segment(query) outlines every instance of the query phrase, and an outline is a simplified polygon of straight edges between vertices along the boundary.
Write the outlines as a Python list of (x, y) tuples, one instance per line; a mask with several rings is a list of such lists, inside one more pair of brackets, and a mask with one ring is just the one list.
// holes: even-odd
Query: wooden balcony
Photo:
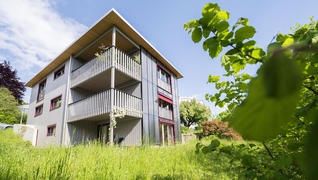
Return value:
[(172, 120), (173, 119), (172, 115), (172, 111), (171, 110), (160, 107), (159, 108), (159, 117), (162, 117), (163, 118)]
[(162, 80), (163, 79), (158, 78), (158, 86), (165, 90), (166, 91), (170, 93), (171, 93), (171, 89), (170, 84), (167, 83)]
[[(94, 58), (85, 64), (74, 70), (71, 74), (70, 86), (71, 88), (75, 87), (80, 84), (108, 70), (112, 67), (112, 64), (114, 64), (116, 70), (117, 70), (127, 75), (136, 80), (141, 81), (141, 67), (140, 62), (138, 62), (120, 50), (113, 46), (104, 51), (101, 55), (101, 59), (97, 57)], [(115, 53), (115, 59), (113, 59), (113, 53)]]
[[(79, 101), (69, 104), (68, 109), (68, 122), (75, 121), (83, 119), (94, 120), (101, 120), (100, 117), (109, 119), (109, 116), (105, 116), (111, 111), (111, 94), (112, 88), (107, 90), (96, 94)], [(114, 109), (118, 108), (126, 111), (126, 116), (130, 116), (142, 118), (141, 99), (118, 90), (114, 89), (114, 100), (113, 105)]]

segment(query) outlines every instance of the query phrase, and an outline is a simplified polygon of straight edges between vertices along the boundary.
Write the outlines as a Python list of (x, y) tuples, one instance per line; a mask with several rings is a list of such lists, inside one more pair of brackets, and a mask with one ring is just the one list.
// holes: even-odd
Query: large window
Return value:
[(158, 66), (157, 72), (158, 80), (158, 86), (169, 93), (171, 93), (171, 87), (170, 74), (169, 74)]
[(58, 78), (64, 74), (64, 72), (65, 66), (64, 66), (58, 70), (54, 73), (54, 80)]
[(50, 110), (53, 110), (59, 108), (61, 106), (61, 102), (62, 96), (61, 95), (51, 100), (51, 103)]
[(52, 124), (54, 125), (49, 125), (47, 128), (47, 136), (55, 136), (56, 132), (56, 124)]
[(35, 115), (33, 116), (38, 116), (42, 114), (43, 112), (43, 104), (38, 106), (35, 108)]
[(39, 88), (38, 92), (37, 101), (40, 101), (44, 99), (45, 92), (46, 80), (45, 80), (40, 83), (39, 84)]
[(164, 82), (168, 84), (170, 84), (170, 75), (160, 68), (158, 66), (157, 75), (159, 79), (160, 79)]
[(173, 108), (172, 104), (161, 99), (159, 99), (159, 117), (169, 120), (173, 120)]

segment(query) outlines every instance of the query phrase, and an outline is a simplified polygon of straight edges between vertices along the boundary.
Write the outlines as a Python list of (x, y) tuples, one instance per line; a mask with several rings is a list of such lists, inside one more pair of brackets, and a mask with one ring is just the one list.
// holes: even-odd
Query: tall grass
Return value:
[(195, 155), (195, 141), (186, 145), (178, 145), (171, 147), (136, 147), (126, 148), (101, 146), (96, 141), (85, 145), (79, 145), (71, 147), (54, 147), (40, 148), (34, 147), (29, 143), (25, 142), (18, 136), (13, 133), (12, 130), (0, 131), (0, 179), (51, 179), (57, 179), (61, 180), (68, 179), (72, 180), (75, 179), (120, 179), (135, 179), (212, 179), (237, 179), (235, 169), (229, 164), (229, 159), (221, 154), (213, 154), (205, 155), (201, 153)]

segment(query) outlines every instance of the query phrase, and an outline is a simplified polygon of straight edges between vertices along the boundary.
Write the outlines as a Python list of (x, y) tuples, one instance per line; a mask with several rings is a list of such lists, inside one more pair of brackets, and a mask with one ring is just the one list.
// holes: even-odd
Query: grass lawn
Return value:
[(178, 145), (170, 147), (154, 147), (150, 146), (126, 148), (102, 146), (96, 142), (89, 144), (70, 147), (56, 147), (40, 148), (34, 147), (29, 143), (24, 141), (10, 130), (2, 130), (0, 133), (0, 179), (26, 179), (30, 180), (35, 179), (57, 179), (61, 180), (66, 179), (83, 179), (87, 180), (108, 179), (123, 180), (148, 179), (154, 180), (173, 179), (210, 179), (214, 179), (218, 180), (227, 179), (237, 179), (237, 173), (236, 166), (229, 163), (229, 159), (223, 154), (212, 153), (206, 155), (202, 153), (195, 154), (195, 141), (185, 145)]

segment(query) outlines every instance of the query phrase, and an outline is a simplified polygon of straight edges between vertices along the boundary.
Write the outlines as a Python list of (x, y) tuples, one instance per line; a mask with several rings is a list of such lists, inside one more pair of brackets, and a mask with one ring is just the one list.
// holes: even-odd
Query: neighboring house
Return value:
[[(32, 88), (27, 125), (33, 125), (37, 130), (37, 145), (56, 144), (69, 145), (84, 142), (88, 140), (99, 140), (103, 143), (110, 142), (109, 132), (110, 118), (109, 114), (117, 109), (126, 110), (126, 115), (122, 118), (117, 118), (117, 124), (114, 130), (114, 141), (123, 141), (123, 145), (141, 145), (142, 143), (160, 145), (168, 145), (181, 140), (178, 92), (178, 79), (184, 76), (171, 64), (120, 15), (113, 8), (99, 21), (84, 34), (75, 41), (30, 80), (25, 85)], [(102, 43), (107, 49), (102, 53), (101, 58), (96, 57), (94, 53), (102, 51), (99, 47)], [(165, 37), (161, 33), (159, 36)]]

